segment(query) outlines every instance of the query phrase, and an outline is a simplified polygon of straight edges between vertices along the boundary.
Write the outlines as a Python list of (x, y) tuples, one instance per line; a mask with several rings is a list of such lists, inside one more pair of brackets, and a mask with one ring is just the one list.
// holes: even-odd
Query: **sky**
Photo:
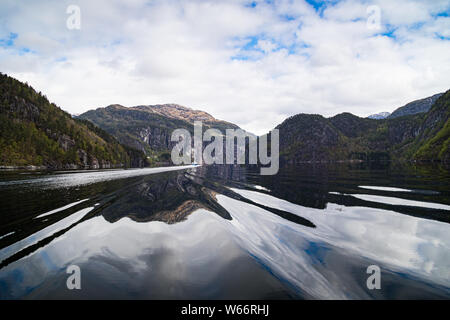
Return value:
[(0, 71), (28, 83), (72, 115), (112, 104), (128, 106), (174, 103), (209, 112), (216, 118), (232, 122), (255, 134), (264, 134), (290, 116), (300, 113), (314, 113), (329, 117), (346, 111), (362, 117), (384, 111), (391, 111), (411, 101), (450, 89), (450, 0), (341, 0), (269, 0), (230, 0), (226, 1), (180, 0), (88, 0), (52, 1), (0, 0)]

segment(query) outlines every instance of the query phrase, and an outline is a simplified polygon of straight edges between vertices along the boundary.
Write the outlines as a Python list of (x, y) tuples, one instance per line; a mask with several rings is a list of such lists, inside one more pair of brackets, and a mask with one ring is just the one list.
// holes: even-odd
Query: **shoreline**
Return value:
[(154, 165), (143, 167), (127, 167), (122, 165), (102, 167), (94, 166), (81, 167), (76, 165), (72, 165), (60, 167), (38, 166), (33, 165), (21, 166), (16, 166), (12, 165), (10, 166), (4, 165), (0, 165), (0, 171), (45, 171), (43, 170), (52, 171), (81, 171), (79, 172), (85, 171), (96, 170), (119, 169), (127, 169), (152, 168), (165, 167), (176, 166), (169, 163), (165, 163), (161, 162)]

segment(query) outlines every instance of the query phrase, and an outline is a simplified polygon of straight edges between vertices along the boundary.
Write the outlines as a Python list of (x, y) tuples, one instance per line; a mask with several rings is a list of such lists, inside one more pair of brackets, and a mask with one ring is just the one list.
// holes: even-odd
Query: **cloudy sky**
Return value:
[[(181, 0), (108, 0), (32, 1), (0, 0), (0, 71), (27, 82), (69, 113), (78, 113), (116, 103), (128, 106), (147, 104), (175, 103), (206, 111), (218, 118), (233, 122), (259, 135), (274, 127), (287, 117), (299, 113), (315, 113), (330, 116), (346, 111), (362, 116), (383, 111), (390, 111), (410, 101), (450, 89), (450, 0), (341, 0), (320, 1), (316, 0), (262, 0), (258, 1), (236, 0), (221, 1)], [(77, 15), (70, 5), (80, 8), (80, 24), (77, 30)]]

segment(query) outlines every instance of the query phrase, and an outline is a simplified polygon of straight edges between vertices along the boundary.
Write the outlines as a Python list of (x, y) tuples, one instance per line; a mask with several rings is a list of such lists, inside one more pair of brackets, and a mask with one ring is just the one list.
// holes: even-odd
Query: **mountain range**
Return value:
[[(385, 119), (361, 118), (349, 113), (342, 113), (328, 119), (320, 115), (298, 114), (287, 119), (276, 128), (280, 130), (280, 154), (282, 163), (364, 160), (389, 160), (393, 159), (410, 160), (435, 160), (449, 162), (447, 134), (445, 130), (448, 119), (448, 102), (449, 96), (448, 91), (445, 95), (441, 93), (427, 98), (415, 101), (397, 109)], [(170, 141), (171, 131), (177, 128), (185, 128), (193, 133), (193, 121), (200, 120), (204, 122), (205, 127), (218, 128), (223, 132), (227, 128), (237, 129), (236, 125), (216, 119), (208, 113), (173, 104), (129, 107), (114, 105), (89, 111), (80, 115), (78, 118), (90, 121), (116, 137), (122, 143), (145, 152), (153, 162), (160, 161), (168, 161), (171, 149), (175, 143)], [(434, 147), (430, 149), (430, 142)], [(436, 136), (441, 137), (435, 141)]]
[[(43, 166), (53, 168), (102, 168), (152, 165), (170, 162), (170, 152), (175, 143), (170, 140), (173, 129), (184, 128), (193, 134), (193, 121), (202, 121), (204, 129), (215, 128), (225, 133), (225, 129), (238, 129), (237, 125), (218, 119), (205, 112), (175, 104), (145, 105), (130, 107), (114, 104), (86, 112), (77, 116), (72, 116), (48, 101), (46, 97), (26, 84), (1, 73), (0, 82), (0, 166)], [(393, 159), (450, 162), (450, 126), (449, 122), (450, 104), (450, 93), (446, 92), (412, 102), (396, 110), (386, 117), (361, 118), (349, 113), (342, 113), (330, 118), (309, 114), (297, 114), (287, 119), (277, 126), (280, 132), (280, 162), (290, 164), (303, 162), (384, 160)]]
[(402, 107), (401, 107), (397, 109), (388, 116), (388, 118), (394, 118), (401, 117), (407, 115), (411, 115), (415, 114), (428, 112), (439, 97), (440, 98), (443, 94), (444, 93), (440, 93), (429, 97), (411, 102)]
[(381, 119), (385, 119), (391, 115), (391, 113), (389, 112), (379, 112), (381, 113), (373, 114), (371, 115), (366, 118), (373, 119), (377, 119), (377, 120)]
[(368, 116), (369, 119), (377, 119), (377, 120), (389, 118), (391, 119), (407, 115), (411, 115), (415, 114), (428, 112), (432, 106), (436, 101), (439, 97), (443, 95), (443, 93), (439, 93), (429, 97), (411, 102), (403, 106), (398, 108), (394, 111), (392, 113), (388, 112), (382, 112)]

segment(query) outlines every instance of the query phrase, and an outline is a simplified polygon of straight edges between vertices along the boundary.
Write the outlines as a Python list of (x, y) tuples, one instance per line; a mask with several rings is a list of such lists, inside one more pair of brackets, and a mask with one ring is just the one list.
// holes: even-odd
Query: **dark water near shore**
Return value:
[[(259, 176), (259, 170), (228, 166), (202, 167), (159, 173), (160, 169), (113, 170), (80, 172), (0, 172), (0, 299), (66, 298), (185, 299), (377, 299), (450, 298), (450, 172), (440, 167), (418, 167), (397, 164), (357, 165), (306, 165), (281, 169), (277, 176)], [(366, 285), (367, 269), (372, 264), (381, 268), (381, 290), (369, 290)], [(81, 270), (81, 290), (67, 290), (68, 265), (78, 265)]]

